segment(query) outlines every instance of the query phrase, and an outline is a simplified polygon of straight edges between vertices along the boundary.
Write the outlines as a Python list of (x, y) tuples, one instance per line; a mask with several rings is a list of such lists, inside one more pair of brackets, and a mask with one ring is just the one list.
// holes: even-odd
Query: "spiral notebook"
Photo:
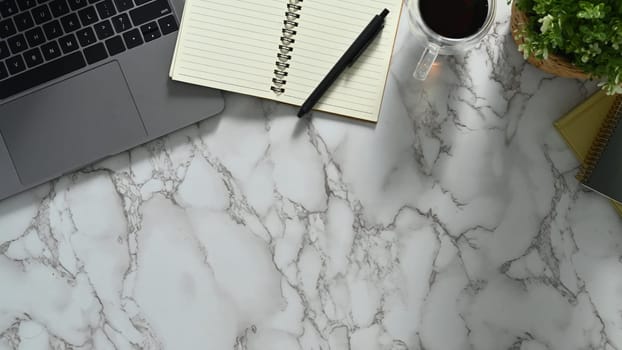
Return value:
[(186, 0), (184, 11), (169, 76), (174, 80), (245, 94), (300, 106), (374, 16), (386, 8), (390, 10), (381, 33), (354, 64), (341, 75), (316, 106), (317, 110), (375, 122), (379, 114), (401, 10), (402, 0), (375, 0), (371, 1), (341, 0)]
[[(591, 146), (599, 131), (600, 127), (603, 123), (616, 99), (615, 96), (606, 95), (604, 91), (600, 90), (576, 106), (561, 118), (554, 122), (555, 127), (571, 149), (579, 161), (583, 164), (586, 158)], [(622, 215), (622, 204), (612, 200), (609, 201), (621, 217)]]
[(576, 178), (583, 183), (583, 185), (621, 204), (622, 202), (622, 124), (621, 121), (622, 117), (622, 95), (619, 95), (615, 100), (588, 152), (587, 156)]

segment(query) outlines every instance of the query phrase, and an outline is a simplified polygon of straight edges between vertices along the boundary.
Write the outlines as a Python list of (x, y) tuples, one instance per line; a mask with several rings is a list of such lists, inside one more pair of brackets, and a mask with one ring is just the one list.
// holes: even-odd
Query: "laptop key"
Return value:
[(5, 58), (9, 56), (10, 55), (8, 46), (6, 42), (4, 41), (0, 41), (0, 60)]
[(105, 20), (103, 21), (98, 23), (94, 25), (95, 32), (99, 40), (102, 40), (114, 35), (114, 31), (112, 26), (109, 20)]
[(67, 4), (66, 0), (55, 0), (49, 3), (51, 10), (51, 11), (54, 17), (59, 17), (68, 13), (69, 12), (69, 8)]
[(5, 65), (1, 60), (0, 63), (0, 80), (4, 79), (8, 77), (8, 72)]
[(0, 21), (0, 38), (6, 38), (13, 35), (17, 32), (14, 24), (12, 19), (10, 18)]
[(92, 64), (96, 62), (98, 62), (106, 58), (108, 58), (108, 53), (107, 53), (103, 43), (97, 43), (96, 45), (90, 46), (85, 49), (84, 50), (84, 56), (86, 57), (86, 61), (90, 64)]
[(105, 41), (105, 44), (107, 49), (111, 56), (118, 54), (124, 51), (125, 51), (125, 46), (122, 39), (120, 35), (111, 38)]
[(121, 12), (125, 11), (135, 6), (132, 0), (114, 0), (114, 2), (118, 11)]
[(68, 3), (72, 11), (76, 11), (85, 7), (88, 5), (86, 0), (68, 0)]
[(35, 48), (27, 51), (23, 54), (26, 63), (28, 67), (33, 67), (42, 63), (43, 63), (43, 57), (39, 48)]
[(43, 29), (48, 40), (52, 40), (61, 36), (63, 33), (60, 23), (57, 19), (47, 23), (43, 25)]
[[(95, 36), (95, 34), (92, 28), (90, 27), (86, 27), (76, 32), (76, 35), (81, 46), (83, 47), (88, 46), (96, 42), (97, 40)], [(88, 58), (87, 56), (87, 60), (88, 62)]]
[(1, 0), (0, 3), (0, 15), (4, 17), (9, 17), (17, 13), (18, 12), (18, 8), (16, 2), (13, 0)]
[(7, 17), (9, 17), (17, 13), (18, 11), (17, 3), (13, 0), (0, 0), (0, 16)]
[(117, 33), (121, 33), (132, 28), (132, 26), (128, 15), (124, 13), (117, 16), (111, 17), (112, 23)]
[(41, 44), (45, 41), (45, 39), (43, 31), (40, 27), (35, 27), (35, 28), (28, 30), (25, 34), (27, 40), (30, 47), (35, 47)]
[(167, 0), (156, 0), (140, 7), (134, 9), (130, 11), (130, 16), (134, 25), (137, 26), (144, 24), (148, 22), (156, 19), (172, 12), (169, 4)]
[[(25, 64), (21, 56), (17, 55), (19, 56), (14, 56), (6, 60), (7, 67), (9, 72), (13, 75), (17, 74), (25, 70), (26, 68)], [(2, 90), (0, 88), (0, 95)]]
[(51, 13), (49, 9), (47, 4), (44, 4), (37, 7), (32, 10), (32, 14), (34, 18), (36, 24), (41, 24), (48, 21), (52, 18)]
[(36, 6), (37, 4), (36, 0), (17, 0), (17, 3), (21, 11), (24, 11), (31, 8)]
[(63, 53), (69, 53), (78, 49), (78, 43), (74, 35), (73, 34), (69, 34), (59, 39), (59, 43)]
[(111, 0), (105, 0), (96, 4), (97, 11), (101, 19), (105, 19), (112, 16), (116, 14), (116, 9), (115, 11), (114, 6)]
[(155, 21), (152, 21), (140, 27), (141, 32), (143, 35), (145, 42), (148, 42), (156, 39), (160, 37), (161, 35), (158, 26)]
[(133, 48), (142, 44), (143, 42), (142, 38), (138, 29), (134, 29), (123, 33), (123, 36), (126, 46), (129, 49)]
[(14, 17), (15, 23), (18, 30), (19, 31), (24, 31), (34, 26), (34, 22), (30, 12), (25, 12), (19, 14)]
[(69, 33), (81, 28), (82, 27), (80, 24), (78, 17), (75, 13), (70, 13), (60, 19), (62, 25), (65, 32)]
[(59, 57), (61, 55), (61, 51), (59, 46), (57, 42), (56, 41), (52, 41), (42, 45), (41, 49), (45, 60), (49, 61)]
[(95, 9), (93, 5), (83, 9), (78, 12), (78, 14), (83, 25), (86, 26), (90, 25), (98, 21), (98, 17)]
[(91, 46), (84, 49), (84, 54), (88, 63), (91, 64), (95, 63), (104, 59), (108, 57), (105, 47), (103, 43), (98, 43), (96, 44)]
[(173, 32), (177, 31), (178, 27), (176, 19), (173, 15), (170, 15), (165, 17), (158, 20), (158, 23), (160, 27), (162, 34), (165, 35), (169, 34)]
[(27, 49), (28, 48), (27, 43), (25, 38), (22, 34), (18, 34), (8, 39), (7, 41), (12, 53), (15, 54), (19, 53)]
[(134, 0), (136, 5), (139, 6), (144, 4), (152, 0)]
[(2, 81), (0, 81), (0, 99), (8, 97), (20, 92), (75, 71), (87, 65), (81, 52), (74, 52), (74, 53), (46, 63), (29, 70), (21, 74)]

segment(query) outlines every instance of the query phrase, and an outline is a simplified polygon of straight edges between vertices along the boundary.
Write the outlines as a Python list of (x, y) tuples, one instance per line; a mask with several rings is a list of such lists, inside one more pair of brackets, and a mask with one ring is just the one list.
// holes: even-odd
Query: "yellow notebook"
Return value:
[[(555, 122), (554, 125), (579, 160), (583, 163), (587, 156), (593, 141), (598, 133), (605, 118), (609, 112), (615, 101), (616, 96), (608, 96), (603, 91), (599, 91), (582, 103), (577, 106), (567, 114)], [(616, 202), (612, 200), (611, 203), (619, 214), (622, 215), (622, 204)]]

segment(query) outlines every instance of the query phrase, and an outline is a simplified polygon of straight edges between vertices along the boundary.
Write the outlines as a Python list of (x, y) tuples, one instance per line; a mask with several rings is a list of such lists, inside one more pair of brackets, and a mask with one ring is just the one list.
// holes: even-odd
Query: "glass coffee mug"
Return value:
[(426, 47), (420, 58), (413, 75), (417, 80), (425, 80), (438, 55), (452, 55), (462, 53), (480, 41), (489, 31), (495, 19), (496, 9), (496, 0), (407, 0), (408, 19), (410, 28), (415, 37), (425, 42)]

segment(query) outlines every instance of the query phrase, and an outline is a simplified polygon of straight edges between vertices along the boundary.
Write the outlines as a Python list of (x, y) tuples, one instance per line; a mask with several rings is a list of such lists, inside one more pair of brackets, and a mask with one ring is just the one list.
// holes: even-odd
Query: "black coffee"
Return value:
[(488, 0), (419, 0), (419, 7), (422, 18), (425, 24), (435, 32), (445, 37), (458, 39), (467, 37), (477, 33), (484, 23), (486, 19), (488, 11)]

